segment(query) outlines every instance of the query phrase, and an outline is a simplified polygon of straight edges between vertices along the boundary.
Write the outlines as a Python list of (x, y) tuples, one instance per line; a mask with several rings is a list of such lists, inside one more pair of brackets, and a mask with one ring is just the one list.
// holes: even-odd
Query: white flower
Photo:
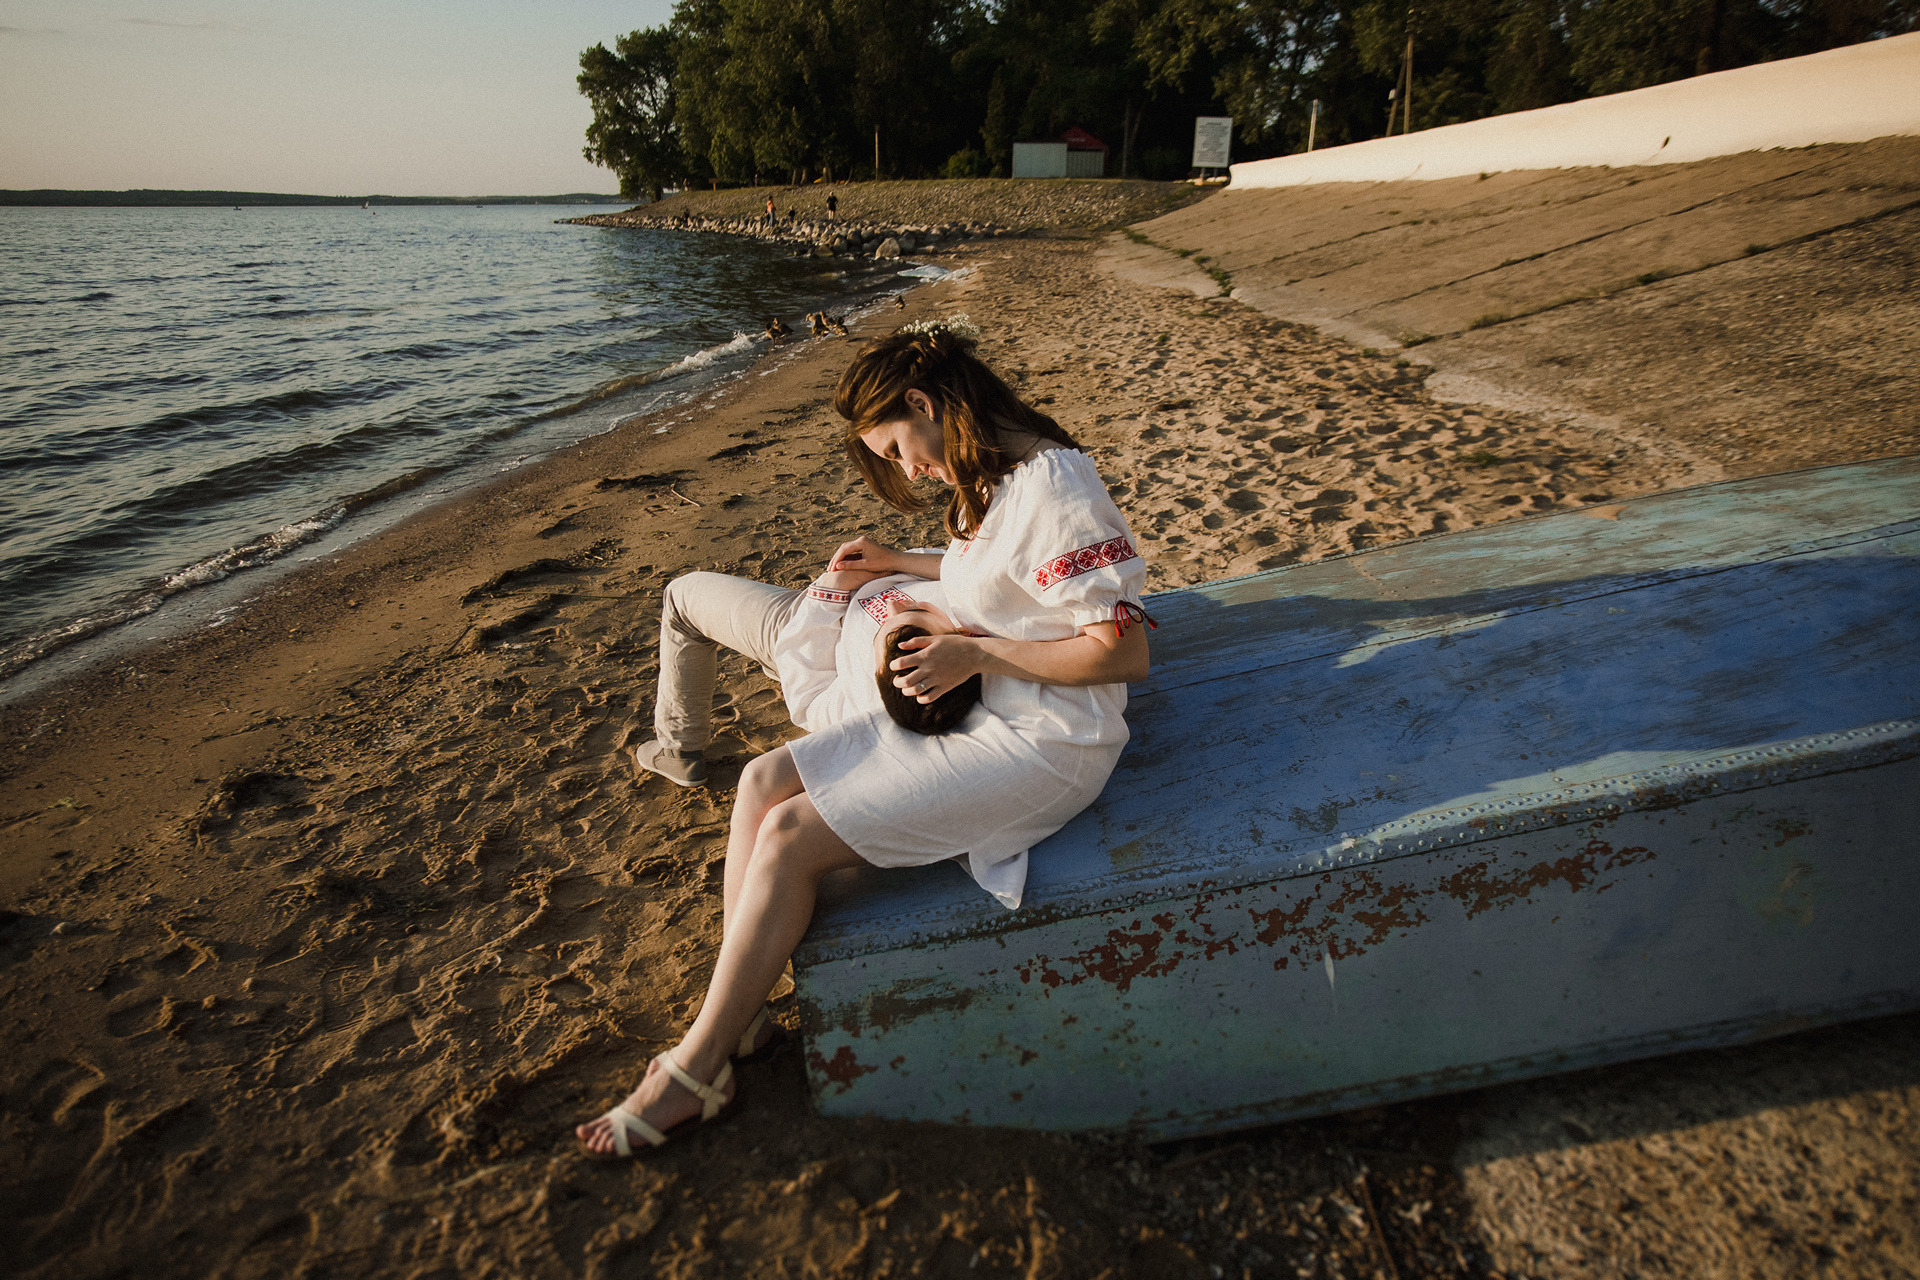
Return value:
[(964, 338), (978, 339), (980, 332), (979, 327), (972, 323), (968, 314), (964, 313), (945, 317), (915, 321), (903, 326), (901, 332), (920, 334), (931, 334), (939, 330), (945, 330)]

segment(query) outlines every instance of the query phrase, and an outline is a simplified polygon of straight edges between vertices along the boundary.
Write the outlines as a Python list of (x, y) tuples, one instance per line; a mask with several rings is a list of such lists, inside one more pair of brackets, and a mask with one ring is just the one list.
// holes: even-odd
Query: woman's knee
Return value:
[(791, 754), (784, 746), (750, 761), (743, 770), (739, 787), (737, 803), (746, 802), (761, 807), (774, 805), (799, 793), (803, 789), (796, 767), (792, 764)]
[(755, 872), (776, 877), (797, 876), (817, 877), (839, 867), (858, 864), (859, 856), (828, 828), (805, 794), (801, 792), (770, 806), (760, 824), (755, 843), (753, 865)]

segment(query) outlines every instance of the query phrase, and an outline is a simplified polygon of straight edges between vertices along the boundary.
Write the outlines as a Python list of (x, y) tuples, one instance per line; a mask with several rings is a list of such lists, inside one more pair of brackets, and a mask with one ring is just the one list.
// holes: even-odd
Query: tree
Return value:
[(678, 132), (675, 84), (680, 50), (679, 38), (669, 27), (640, 29), (618, 38), (613, 52), (598, 44), (581, 54), (577, 86), (594, 109), (583, 154), (592, 163), (611, 169), (619, 179), (621, 196), (636, 199), (643, 191), (657, 202), (666, 186), (679, 184), (687, 175), (686, 155)]

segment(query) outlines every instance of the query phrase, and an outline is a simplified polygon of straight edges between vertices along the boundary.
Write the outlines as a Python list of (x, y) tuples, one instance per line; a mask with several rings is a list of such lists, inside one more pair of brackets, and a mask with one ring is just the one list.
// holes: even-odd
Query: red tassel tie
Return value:
[(1150, 630), (1157, 629), (1157, 624), (1140, 604), (1123, 600), (1116, 604), (1113, 619), (1117, 633), (1117, 638), (1123, 638), (1129, 626), (1144, 623)]

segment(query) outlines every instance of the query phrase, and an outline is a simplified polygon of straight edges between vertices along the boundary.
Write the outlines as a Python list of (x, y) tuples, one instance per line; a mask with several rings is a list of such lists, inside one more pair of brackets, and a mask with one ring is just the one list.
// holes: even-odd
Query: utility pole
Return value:
[(1321, 104), (1320, 100), (1316, 99), (1311, 101), (1309, 132), (1306, 151), (1311, 152), (1314, 148), (1317, 129), (1317, 118), (1320, 111)]
[(880, 181), (880, 128), (876, 122), (874, 133), (874, 181)]
[(1412, 27), (1412, 14), (1410, 9), (1408, 33), (1404, 61), (1404, 91), (1402, 97), (1402, 134), (1410, 132), (1413, 101), (1413, 55), (1414, 45)]

